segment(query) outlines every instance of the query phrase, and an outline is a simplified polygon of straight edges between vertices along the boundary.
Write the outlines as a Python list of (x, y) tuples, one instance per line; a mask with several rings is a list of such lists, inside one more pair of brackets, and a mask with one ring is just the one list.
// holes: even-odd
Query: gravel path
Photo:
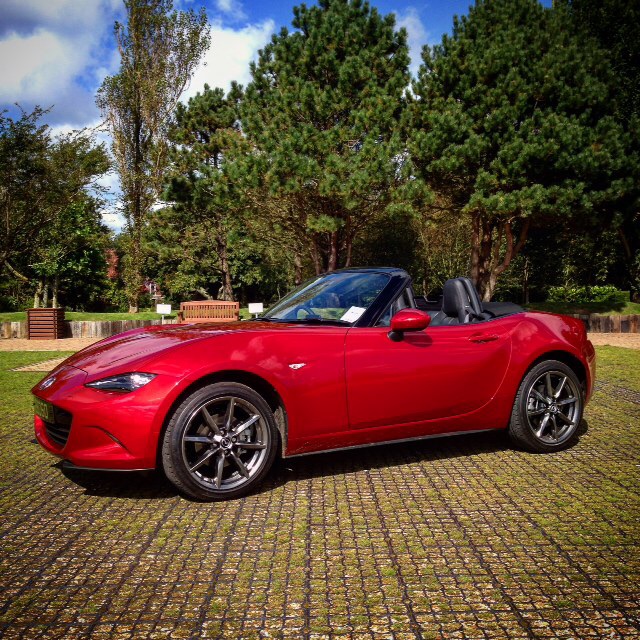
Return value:
[(77, 351), (101, 339), (99, 338), (67, 338), (56, 340), (39, 340), (17, 339), (4, 339), (0, 340), (0, 351)]
[(589, 338), (594, 345), (599, 346), (607, 345), (640, 350), (640, 333), (589, 333)]

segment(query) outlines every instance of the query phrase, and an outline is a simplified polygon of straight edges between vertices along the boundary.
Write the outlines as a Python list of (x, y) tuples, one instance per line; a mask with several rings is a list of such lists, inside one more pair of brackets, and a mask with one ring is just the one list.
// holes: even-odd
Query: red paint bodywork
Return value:
[[(555, 351), (583, 367), (586, 398), (592, 394), (596, 355), (580, 321), (559, 315), (523, 312), (485, 322), (454, 326), (434, 326), (422, 331), (407, 331), (399, 342), (389, 338), (389, 327), (362, 328), (258, 322), (239, 322), (222, 325), (175, 325), (135, 330), (106, 339), (73, 355), (49, 375), (57, 378), (46, 390), (37, 384), (32, 393), (73, 415), (68, 443), (62, 448), (49, 439), (40, 418), (35, 418), (35, 435), (45, 449), (79, 467), (130, 470), (156, 467), (161, 434), (174, 405), (194, 385), (211, 375), (221, 379), (247, 374), (271, 386), (284, 409), (283, 452), (285, 456), (455, 432), (507, 428), (518, 385), (533, 362)], [(136, 371), (157, 374), (149, 384), (128, 394), (89, 389), (85, 383), (116, 374)], [(291, 364), (305, 365), (292, 370)]]

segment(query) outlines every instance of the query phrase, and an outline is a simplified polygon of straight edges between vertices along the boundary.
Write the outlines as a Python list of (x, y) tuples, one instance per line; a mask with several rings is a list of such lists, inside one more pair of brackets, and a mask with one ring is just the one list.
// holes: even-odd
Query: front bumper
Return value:
[(36, 397), (71, 415), (71, 423), (66, 442), (58, 437), (59, 432), (39, 416), (34, 415), (34, 427), (36, 439), (44, 449), (77, 467), (111, 470), (130, 470), (151, 469), (157, 467), (157, 446), (165, 415), (179, 381), (169, 376), (158, 376), (144, 387), (130, 393), (117, 393), (100, 391), (83, 386), (88, 375), (82, 370), (67, 366), (53, 372), (56, 381), (47, 389), (41, 389), (39, 384), (32, 391)]

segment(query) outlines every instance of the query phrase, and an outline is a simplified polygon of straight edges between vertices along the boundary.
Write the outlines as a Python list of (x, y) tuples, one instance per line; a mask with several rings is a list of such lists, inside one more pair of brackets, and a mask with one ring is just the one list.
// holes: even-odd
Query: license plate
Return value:
[(44, 420), (51, 423), (55, 422), (53, 406), (49, 403), (44, 401), (37, 397), (34, 397), (34, 413)]

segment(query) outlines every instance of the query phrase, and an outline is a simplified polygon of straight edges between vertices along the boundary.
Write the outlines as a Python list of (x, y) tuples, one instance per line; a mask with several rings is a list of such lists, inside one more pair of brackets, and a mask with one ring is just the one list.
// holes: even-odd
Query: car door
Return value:
[[(424, 331), (405, 333), (403, 340), (396, 342), (388, 337), (389, 327), (353, 328), (348, 331), (345, 344), (345, 365), (350, 429), (363, 429), (400, 424), (417, 423), (464, 415), (480, 408), (488, 402), (498, 389), (506, 373), (511, 354), (510, 323), (495, 320), (461, 325), (429, 327)], [(425, 424), (424, 433), (437, 432), (437, 424)]]

